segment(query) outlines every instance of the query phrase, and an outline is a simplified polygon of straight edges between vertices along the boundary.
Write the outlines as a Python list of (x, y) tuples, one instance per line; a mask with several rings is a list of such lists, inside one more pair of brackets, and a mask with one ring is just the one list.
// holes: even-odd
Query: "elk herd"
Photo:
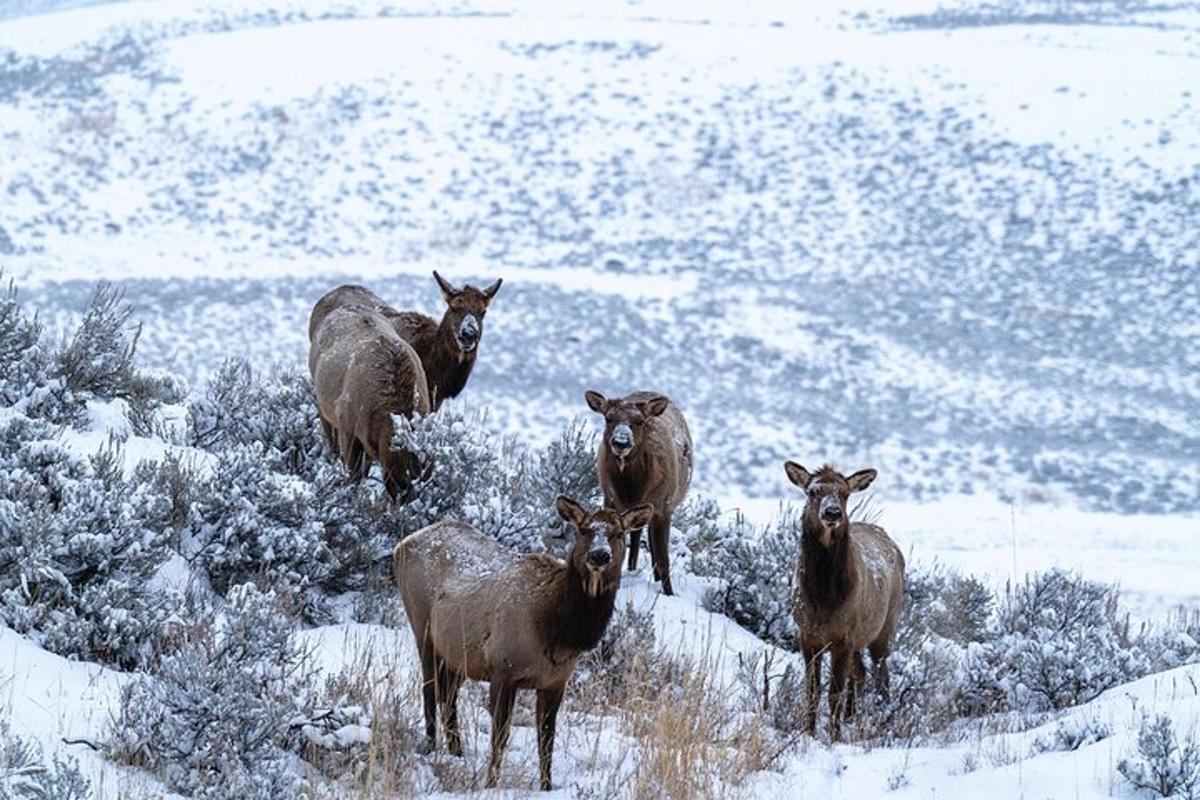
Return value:
[[(436, 748), (439, 712), (449, 753), (463, 753), (456, 698), (464, 679), (488, 682), (492, 729), (486, 786), (497, 785), (517, 689), (535, 690), (540, 788), (551, 788), (551, 760), (558, 710), (577, 659), (600, 641), (612, 617), (627, 552), (629, 571), (637, 569), (643, 529), (648, 533), (652, 575), (665, 595), (672, 595), (669, 537), (672, 514), (687, 494), (693, 470), (693, 443), (685, 418), (676, 404), (662, 394), (640, 390), (615, 399), (587, 390), (585, 402), (605, 423), (596, 458), (603, 506), (590, 509), (559, 495), (554, 510), (574, 533), (568, 557), (518, 554), (471, 526), (449, 518), (409, 534), (394, 547), (393, 570), (420, 655), (426, 750)], [(309, 321), (309, 361), (319, 418), (326, 440), (353, 480), (362, 480), (376, 462), (391, 499), (404, 503), (425, 468), (412, 454), (393, 450), (394, 415), (427, 415), (464, 390), (478, 354), (486, 314), (502, 283), (457, 289), (435, 271), (434, 276), (446, 305), (440, 322), (418, 312), (396, 310), (363, 286), (343, 285), (318, 300)], [(849, 520), (848, 497), (869, 487), (877, 473), (869, 468), (845, 476), (827, 465), (813, 473), (791, 460), (784, 465), (787, 478), (805, 493), (791, 606), (806, 667), (805, 729), (814, 733), (819, 705), (823, 655), (830, 653), (829, 710), (831, 739), (839, 739), (842, 720), (852, 718), (865, 676), (863, 650), (871, 655), (876, 690), (887, 696), (887, 663), (902, 606), (905, 559), (882, 527)]]

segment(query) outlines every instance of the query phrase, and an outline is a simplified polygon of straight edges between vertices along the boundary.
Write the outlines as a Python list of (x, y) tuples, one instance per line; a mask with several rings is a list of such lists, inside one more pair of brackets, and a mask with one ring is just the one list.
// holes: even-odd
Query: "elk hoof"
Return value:
[(662, 579), (662, 591), (664, 595), (670, 596), (674, 596), (673, 588), (671, 582), (669, 578)]

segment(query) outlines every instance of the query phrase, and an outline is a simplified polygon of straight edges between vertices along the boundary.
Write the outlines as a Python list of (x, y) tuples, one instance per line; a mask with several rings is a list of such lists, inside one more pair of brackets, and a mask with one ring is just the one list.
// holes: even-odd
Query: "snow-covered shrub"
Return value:
[[(892, 739), (910, 739), (942, 730), (961, 715), (999, 710), (1004, 704), (1003, 694), (998, 688), (992, 663), (982, 658), (984, 642), (990, 639), (994, 594), (978, 580), (935, 565), (928, 569), (910, 565), (906, 571), (904, 603), (889, 663), (891, 697), (887, 700), (871, 695), (866, 698), (863, 716), (867, 721), (862, 727)], [(977, 675), (980, 664), (987, 668)]]
[(25, 315), (15, 285), (11, 280), (7, 289), (0, 297), (0, 404), (13, 407), (30, 416), (48, 419), (57, 423), (78, 422), (83, 416), (83, 402), (71, 392), (66, 383), (57, 373), (53, 357), (42, 338), (43, 329), (35, 316)]
[(293, 477), (274, 472), (269, 469), (263, 444), (231, 445), (219, 452), (206, 485), (197, 493), (191, 538), (196, 551), (188, 556), (206, 571), (214, 588), (223, 594), (231, 586), (255, 579), (302, 588), (319, 582), (323, 568), (330, 558), (314, 508), (314, 498), (308, 486)]
[(158, 381), (139, 372), (133, 363), (141, 326), (131, 323), (132, 308), (125, 302), (123, 292), (106, 283), (99, 284), (74, 334), (57, 349), (51, 349), (42, 338), (43, 329), (35, 317), (26, 316), (20, 304), (14, 284), (10, 283), (0, 300), (0, 403), (18, 408), (23, 414), (47, 419), (55, 423), (77, 425), (84, 421), (87, 401), (93, 398), (121, 398), (148, 406), (166, 390)]
[(765, 640), (790, 648), (795, 648), (795, 626), (792, 614), (792, 586), (799, 545), (799, 511), (790, 506), (783, 507), (778, 522), (757, 531), (740, 516), (725, 524), (713, 520), (714, 506), (699, 506), (695, 512), (685, 516), (686, 542), (691, 555), (689, 565), (696, 574), (719, 579), (721, 584), (706, 595), (705, 604), (708, 609), (725, 615)]
[(239, 445), (261, 445), (272, 470), (308, 477), (322, 457), (323, 439), (311, 379), (306, 372), (291, 367), (279, 368), (265, 376), (256, 375), (246, 360), (230, 359), (224, 362), (202, 395), (188, 404), (188, 442), (194, 446), (212, 450)]
[(215, 609), (197, 608), (190, 615), (199, 622), (209, 620), (212, 624), (192, 624), (180, 645), (122, 691), (120, 712), (106, 746), (111, 755), (154, 772), (173, 790), (198, 798), (247, 798), (251, 800), (298, 796), (306, 783), (296, 767), (296, 755), (307, 740), (302, 731), (333, 712), (321, 704), (307, 656), (293, 641), (291, 624), (273, 593), (263, 593), (246, 583), (228, 591), (229, 611), (222, 621)]
[(891, 741), (911, 741), (935, 734), (945, 729), (962, 714), (959, 703), (960, 685), (959, 671), (962, 665), (963, 649), (935, 635), (931, 634), (901, 642), (900, 638), (887, 661), (890, 675), (890, 694), (887, 700), (875, 692), (868, 659), (868, 679), (864, 687), (866, 693), (860, 706), (858, 727), (866, 736)]
[(435, 414), (407, 418), (396, 414), (393, 449), (411, 453), (422, 466), (420, 476), (413, 482), (411, 499), (401, 509), (408, 530), (414, 530), (443, 519), (454, 519), (469, 523), (505, 542), (513, 535), (512, 527), (522, 524), (515, 517), (512, 488), (508, 483), (516, 479), (510, 462), (512, 442), (499, 442), (487, 431), (485, 415), (478, 412), (464, 412), (461, 408), (446, 406)]
[(134, 358), (141, 325), (129, 325), (133, 307), (124, 302), (124, 292), (106, 283), (101, 283), (97, 288), (78, 328), (68, 344), (56, 354), (55, 359), (59, 372), (71, 390), (98, 397), (111, 398), (128, 396), (136, 374)]
[(154, 655), (156, 637), (179, 605), (177, 596), (154, 587), (149, 580), (170, 555), (170, 535), (159, 522), (167, 517), (164, 500), (151, 486), (124, 478), (120, 446), (111, 444), (90, 459), (78, 459), (56, 442), (39, 440), (45, 429), (21, 417), (15, 417), (0, 429), (0, 618), (19, 632), (32, 634), (48, 649), (64, 655), (113, 662), (124, 667), (138, 666)]
[(126, 415), (132, 432), (137, 436), (154, 437), (170, 441), (176, 439), (176, 433), (160, 417), (159, 412), (163, 405), (175, 405), (184, 402), (188, 394), (187, 384), (182, 378), (164, 370), (139, 370), (131, 383), (127, 403)]
[(530, 455), (519, 497), (532, 526), (539, 532), (562, 535), (566, 526), (555, 511), (554, 500), (562, 493), (586, 506), (599, 505), (601, 500), (596, 455), (596, 434), (592, 427), (582, 418), (577, 417), (547, 446)]
[(40, 744), (28, 742), (11, 732), (7, 721), (0, 721), (0, 800), (84, 800), (93, 796), (89, 781), (83, 776), (75, 759), (63, 760), (56, 756), (51, 763), (46, 763)]
[[(0, 404), (14, 405), (23, 399), (47, 371), (47, 358), (41, 347), (42, 328), (36, 317), (26, 317), (20, 303), (15, 283), (10, 281), (6, 290), (0, 293)], [(0, 271), (0, 280), (4, 275)]]
[(254, 397), (259, 393), (249, 362), (244, 359), (226, 359), (220, 366), (215, 377), (208, 382), (203, 393), (189, 402), (187, 414), (187, 438), (189, 445), (206, 449), (215, 449), (229, 441), (234, 443), (246, 441), (244, 419), (245, 409), (255, 404)]
[(794, 733), (804, 730), (805, 711), (807, 707), (806, 675), (804, 666), (796, 664), (788, 664), (776, 684), (772, 701), (768, 710), (771, 723), (777, 730), (787, 733)]
[(214, 588), (223, 594), (231, 586), (250, 581), (264, 581), (288, 594), (296, 604), (314, 600), (304, 593), (318, 588), (339, 591), (362, 586), (376, 563), (385, 558), (400, 536), (379, 496), (347, 483), (337, 464), (312, 465), (312, 481), (274, 471), (262, 443), (230, 445), (219, 452), (208, 478), (195, 488), (186, 546), (190, 559), (205, 570)]
[(412, 497), (395, 511), (406, 533), (443, 519), (454, 519), (471, 524), (506, 545), (523, 552), (545, 551), (563, 532), (552, 502), (559, 493), (565, 493), (584, 503), (599, 503), (599, 491), (595, 468), (594, 438), (578, 420), (544, 449), (532, 450), (509, 438), (497, 438), (488, 431), (485, 414), (445, 405), (438, 413), (415, 418), (394, 417), (396, 427), (393, 448), (414, 454), (423, 466), (420, 477), (412, 484)]
[(732, 520), (722, 520), (721, 508), (713, 498), (700, 495), (690, 495), (675, 511), (672, 518), (672, 525), (681, 535), (688, 552), (686, 564), (689, 571), (700, 576), (717, 576), (721, 571), (729, 549), (734, 540), (732, 529), (752, 535), (753, 531), (748, 528), (740, 514), (735, 515)]
[(1095, 717), (1087, 716), (1068, 717), (1059, 721), (1050, 735), (1037, 737), (1031, 745), (1031, 755), (1052, 751), (1074, 751), (1085, 745), (1100, 741), (1114, 734), (1111, 726)]
[(1144, 791), (1155, 797), (1197, 800), (1200, 796), (1200, 745), (1191, 734), (1181, 741), (1174, 730), (1170, 716), (1158, 714), (1155, 718), (1143, 717), (1138, 737), (1136, 756), (1119, 760), (1117, 770), (1135, 789)]
[(669, 675), (657, 675), (656, 667), (666, 663), (661, 656), (652, 611), (638, 611), (630, 601), (623, 606), (617, 605), (609, 625), (597, 646), (582, 656), (572, 677), (573, 693), (584, 696), (596, 704), (623, 705), (635, 696), (644, 696), (648, 690), (653, 693), (662, 690), (669, 679)]
[(1156, 628), (1144, 631), (1139, 638), (1139, 643), (1146, 652), (1152, 656), (1153, 662), (1149, 672), (1159, 672), (1187, 664), (1200, 662), (1200, 611), (1180, 609), (1172, 615), (1161, 629)]
[(906, 571), (905, 580), (904, 608), (897, 640), (903, 646), (908, 640), (917, 641), (931, 634), (961, 645), (987, 640), (995, 601), (993, 592), (975, 577), (963, 575), (936, 565), (928, 569), (910, 568)]
[(1115, 589), (1058, 569), (1031, 576), (1006, 595), (998, 610), (996, 637), (988, 646), (1000, 686), (1005, 690), (1010, 707), (1020, 710), (1059, 709), (1089, 701), (1107, 689), (1143, 675), (1148, 667), (1146, 655), (1129, 640), (1126, 623), (1118, 618)]
[(203, 485), (203, 480), (193, 458), (168, 452), (160, 461), (146, 460), (139, 463), (134, 469), (130, 480), (134, 485), (143, 486), (160, 501), (153, 508), (157, 515), (148, 521), (154, 528), (168, 533), (172, 549), (178, 551), (180, 547), (179, 537), (192, 519), (192, 505), (198, 486)]

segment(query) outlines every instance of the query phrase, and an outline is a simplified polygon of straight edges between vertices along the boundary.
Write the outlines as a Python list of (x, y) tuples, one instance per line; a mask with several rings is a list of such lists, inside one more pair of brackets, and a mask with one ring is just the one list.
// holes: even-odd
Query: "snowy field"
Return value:
[[(1189, 541), (1200, 506), (1200, 226), (1200, 117), (1195, 104), (1200, 8), (1080, 3), (842, 8), (815, 16), (784, 5), (592, 4), (568, 14), (546, 6), (374, 6), (140, 2), (18, 17), (0, 26), (8, 60), (0, 86), (6, 201), (0, 211), (2, 264), (51, 326), (69, 326), (101, 277), (122, 285), (144, 325), (141, 357), (201, 385), (226, 355), (258, 363), (304, 364), (307, 314), (316, 298), (341, 281), (363, 281), (400, 308), (439, 309), (431, 267), (460, 280), (506, 278), (468, 394), (498, 429), (543, 442), (585, 409), (582, 392), (659, 388), (683, 407), (697, 442), (696, 488), (717, 497), (786, 498), (783, 458), (879, 468), (876, 490), (914, 554), (997, 571), (1022, 562), (1091, 569), (1141, 595), (1163, 587), (1157, 568), (1200, 568)], [(921, 514), (927, 500), (965, 496), (952, 514)], [(1022, 521), (1053, 514), (1056, 541)], [(1137, 554), (1124, 570), (1107, 555), (1126, 546)], [(1168, 599), (1195, 593), (1172, 580)]]
[[(52, 332), (72, 330), (100, 279), (121, 286), (143, 326), (138, 362), (182, 374), (196, 393), (229, 357), (304, 368), (311, 305), (340, 282), (363, 282), (398, 307), (441, 313), (431, 270), (478, 285), (503, 277), (465, 399), (496, 431), (542, 445), (587, 409), (582, 393), (660, 389), (687, 415), (697, 450), (693, 490), (765, 523), (799, 493), (784, 479), (782, 460), (879, 469), (873, 505), (911, 563), (952, 565), (995, 586), (1058, 565), (1121, 587), (1122, 604), (1140, 622), (1200, 606), (1200, 47), (1200, 3), (866, 0), (826, 3), (602, 0), (574, 3), (182, 0), (24, 0), (0, 5), (0, 266)], [(1184, 731), (1200, 723), (1196, 666), (1142, 679), (1067, 713), (1108, 722), (1117, 734), (1071, 751), (1025, 755), (1044, 730), (987, 734), (945, 750), (814, 746), (739, 789), (744, 796), (953, 797), (1130, 797), (1113, 772), (1143, 710), (1168, 712)], [(157, 795), (162, 788), (59, 738), (99, 736), (126, 675), (87, 663), (69, 663), (0, 628), (0, 702), (18, 731), (80, 758), (104, 796)], [(701, 630), (727, 658), (770, 646), (700, 607), (704, 581), (682, 574), (679, 598), (659, 598), (643, 573), (627, 578), (627, 595), (653, 613), (663, 639), (683, 646)], [(329, 655), (375, 646), (412, 669), (412, 640), (367, 626), (351, 648), (352, 624), (306, 632)], [(621, 734), (567, 727), (558, 749), (567, 798), (597, 769), (595, 743)], [(114, 420), (67, 437), (76, 452), (95, 451)], [(518, 728), (509, 760), (532, 753), (532, 728)], [(486, 735), (471, 739), (477, 764), (485, 759)]]

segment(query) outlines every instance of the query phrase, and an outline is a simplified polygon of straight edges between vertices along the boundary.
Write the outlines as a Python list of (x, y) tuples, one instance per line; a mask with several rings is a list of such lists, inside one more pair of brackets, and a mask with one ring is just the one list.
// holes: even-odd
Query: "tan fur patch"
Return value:
[(588, 569), (588, 576), (586, 590), (589, 596), (595, 598), (601, 593), (604, 575), (602, 572), (589, 568)]

